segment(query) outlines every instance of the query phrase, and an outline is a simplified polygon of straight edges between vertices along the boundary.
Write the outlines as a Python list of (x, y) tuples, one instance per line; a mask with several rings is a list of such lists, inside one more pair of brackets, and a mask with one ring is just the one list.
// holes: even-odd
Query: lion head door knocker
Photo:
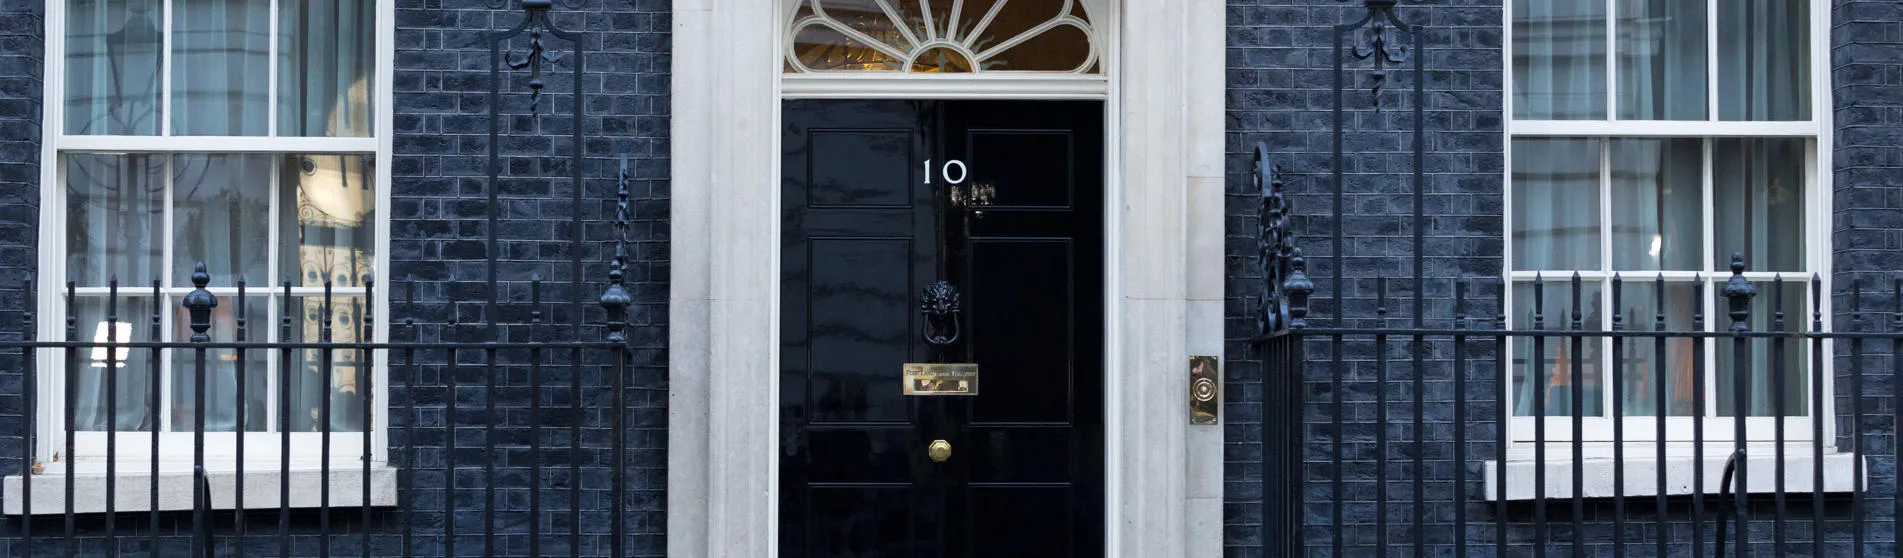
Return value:
[(925, 319), (925, 326), (923, 336), (925, 342), (936, 347), (945, 347), (956, 343), (960, 336), (958, 314), (960, 310), (960, 295), (957, 289), (948, 281), (939, 280), (927, 285), (921, 292), (921, 312)]

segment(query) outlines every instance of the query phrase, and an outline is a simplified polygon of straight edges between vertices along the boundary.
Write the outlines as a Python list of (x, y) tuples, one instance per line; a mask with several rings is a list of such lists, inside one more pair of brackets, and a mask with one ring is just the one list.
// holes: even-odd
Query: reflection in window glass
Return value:
[(68, 277), (82, 287), (103, 287), (114, 277), (129, 285), (141, 285), (160, 274), (164, 232), (164, 156), (139, 154), (119, 155), (65, 154), (66, 211), (66, 260)]
[(1750, 271), (1802, 271), (1805, 257), (1805, 138), (1770, 138), (1748, 139), (1721, 138), (1714, 141), (1713, 156), (1715, 227), (1714, 271), (1728, 271), (1732, 254), (1741, 252)]
[(370, 0), (279, 0), (279, 136), (366, 137), (371, 136), (371, 100), (375, 48), (374, 2)]
[[(1641, 339), (1625, 340), (1624, 359), (1625, 365), (1620, 371), (1624, 415), (1629, 416), (1659, 416), (1662, 401), (1666, 416), (1693, 416), (1699, 392), (1694, 389), (1695, 363), (1694, 347), (1698, 340), (1689, 338)], [(1693, 283), (1680, 281), (1629, 280), (1625, 281), (1620, 308), (1616, 310), (1629, 331), (1694, 331), (1694, 316), (1705, 311), (1698, 304)], [(1661, 316), (1664, 321), (1664, 329), (1658, 328)]]
[(1604, 2), (1528, 0), (1513, 0), (1513, 118), (1534, 120), (1601, 119), (1606, 118), (1606, 15)]
[[(364, 430), (362, 393), (370, 387), (366, 374), (370, 369), (360, 359), (360, 351), (303, 349), (294, 351), (285, 384), (290, 400), (290, 430), (296, 432), (314, 432), (322, 430), (326, 399), (329, 404), (329, 427), (335, 432), (358, 432)], [(366, 306), (362, 296), (333, 296), (327, 305), (321, 296), (294, 298), (290, 310), (293, 341), (319, 342), (327, 335), (332, 342), (349, 343), (361, 340), (362, 323)], [(327, 375), (325, 363), (331, 364)]]
[(293, 278), (294, 284), (307, 287), (323, 287), (327, 282), (336, 287), (361, 287), (365, 276), (371, 273), (375, 198), (369, 182), (374, 176), (368, 156), (288, 155), (282, 158), (280, 200), (281, 235), (279, 241), (280, 275)]
[(1618, 118), (1629, 120), (1706, 120), (1707, 88), (1707, 23), (1705, 2), (1672, 0), (1619, 0), (1617, 28), (1618, 80)]
[(1703, 265), (1703, 152), (1701, 139), (1614, 139), (1610, 146), (1612, 251), (1613, 269), (1618, 271), (1651, 270), (1694, 271)]
[(786, 72), (863, 71), (898, 71), (948, 73), (1003, 71), (1038, 71), (1094, 74), (1099, 72), (1091, 18), (1081, 2), (1070, 0), (930, 0), (918, 2), (874, 2), (867, 0), (800, 0), (792, 13), (787, 32), (793, 39), (786, 54)]
[(173, 135), (263, 135), (268, 132), (267, 93), (269, 82), (270, 3), (247, 0), (173, 0), (172, 61), (172, 105), (170, 113)]
[[(1587, 339), (1576, 344), (1570, 339), (1549, 336), (1540, 341), (1532, 337), (1518, 337), (1514, 349), (1513, 380), (1514, 415), (1564, 417), (1574, 414), (1573, 398), (1576, 390), (1583, 398), (1582, 416), (1601, 416), (1605, 393), (1602, 372), (1604, 344), (1597, 340)], [(1568, 281), (1550, 281), (1545, 284), (1544, 293), (1538, 293), (1532, 283), (1518, 283), (1513, 286), (1514, 306), (1513, 327), (1518, 330), (1572, 330), (1577, 317), (1579, 330), (1597, 330), (1603, 328), (1601, 286), (1597, 281), (1582, 282), (1578, 289), (1578, 315), (1574, 314), (1574, 285)], [(1538, 362), (1529, 362), (1530, 355), (1542, 355)]]
[[(229, 349), (211, 349), (204, 354), (206, 404), (203, 409), (207, 431), (231, 432), (237, 429), (241, 397), (246, 432), (266, 432), (270, 418), (269, 384), (271, 350), (247, 350), (244, 355), (245, 386), (242, 394), (238, 391), (237, 378), (239, 359), (236, 351)], [(170, 427), (173, 432), (193, 432), (199, 410), (196, 403), (198, 351), (168, 349), (172, 367)], [(211, 313), (211, 342), (231, 342), (236, 340), (238, 304), (234, 297), (219, 297)], [(272, 324), (268, 319), (267, 301), (260, 297), (249, 297), (245, 306), (248, 339), (263, 339)], [(183, 297), (175, 296), (168, 299), (172, 310), (172, 340), (182, 342), (191, 339), (189, 310), (182, 306)]]
[(174, 158), (173, 273), (172, 285), (182, 287), (191, 286), (191, 275), (196, 264), (203, 262), (215, 285), (234, 285), (241, 277), (254, 281), (268, 280), (268, 260), (271, 177), (271, 156), (254, 154), (186, 154)]
[(1775, 121), (1808, 120), (1812, 117), (1810, 107), (1811, 72), (1810, 57), (1810, 0), (1725, 0), (1719, 3), (1719, 60), (1718, 83), (1720, 120)]
[(1576, 270), (1601, 268), (1600, 179), (1600, 139), (1521, 139), (1512, 141), (1512, 222), (1513, 270)]
[[(1807, 415), (1808, 343), (1802, 340), (1784, 340), (1781, 344), (1772, 339), (1750, 339), (1745, 342), (1749, 368), (1743, 384), (1747, 416), (1777, 416), (1781, 404), (1784, 417)], [(1758, 294), (1751, 301), (1748, 323), (1752, 331), (1780, 331), (1777, 313), (1783, 313), (1782, 331), (1806, 329), (1808, 298), (1807, 285), (1801, 278), (1785, 282), (1780, 292), (1770, 281), (1757, 281)], [(1736, 416), (1738, 396), (1736, 349), (1734, 339), (1718, 340), (1714, 352), (1716, 363), (1714, 387), (1717, 416)], [(1714, 292), (1719, 315), (1718, 329), (1728, 329), (1730, 318), (1724, 316), (1729, 300)], [(1778, 393), (1784, 393), (1782, 398), (1774, 397)]]
[[(150, 431), (157, 421), (156, 410), (149, 405), (156, 376), (150, 351), (119, 348), (93, 347), (78, 352), (78, 368), (72, 371), (75, 429), (81, 431), (106, 431), (110, 424), (115, 431)], [(151, 342), (150, 317), (154, 300), (151, 296), (123, 296), (114, 304), (106, 297), (79, 297), (74, 300), (75, 335), (81, 342)]]
[(163, 4), (159, 0), (68, 0), (66, 4), (65, 130), (70, 135), (155, 135), (159, 134), (161, 85)]

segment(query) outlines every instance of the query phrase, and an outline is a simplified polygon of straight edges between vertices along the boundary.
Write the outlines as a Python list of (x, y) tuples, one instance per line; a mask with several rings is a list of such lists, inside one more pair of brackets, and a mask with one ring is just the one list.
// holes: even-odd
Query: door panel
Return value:
[(944, 158), (964, 160), (972, 170), (972, 180), (995, 189), (992, 205), (962, 210), (948, 256), (969, 288), (970, 357), (981, 366), (982, 395), (966, 400), (960, 426), (979, 454), (966, 461), (964, 500), (971, 515), (961, 525), (973, 543), (970, 556), (1102, 556), (1103, 431), (1103, 168), (1102, 105), (1098, 103), (986, 102), (946, 103)]
[(974, 171), (974, 180), (991, 182), (999, 186), (995, 207), (1033, 207), (1070, 208), (1074, 185), (1073, 169), (1075, 136), (1071, 130), (1001, 129), (971, 130), (966, 139), (966, 152), (970, 154), (969, 163), (982, 170)]
[(898, 364), (923, 359), (913, 294), (920, 283), (935, 276), (937, 256), (930, 192), (913, 186), (921, 179), (912, 171), (927, 142), (923, 106), (918, 103), (889, 101), (841, 103), (789, 102), (784, 108), (781, 365), (781, 557), (942, 557), (939, 478), (926, 472), (925, 435), (915, 404), (896, 389)]
[(909, 359), (913, 311), (909, 296), (919, 278), (911, 274), (912, 238), (842, 238), (820, 237), (808, 240), (806, 254), (810, 280), (805, 296), (810, 302), (805, 331), (808, 337), (809, 389), (807, 406), (813, 423), (840, 421), (909, 421), (909, 411), (904, 396), (887, 389), (891, 383), (887, 363)]
[(913, 202), (911, 184), (893, 178), (908, 176), (914, 161), (922, 160), (915, 149), (918, 142), (917, 131), (909, 128), (893, 129), (812, 129), (807, 140), (810, 144), (809, 186), (806, 190), (809, 207), (856, 206), (889, 206), (910, 207)]
[[(790, 101), (784, 104), (781, 407), (781, 556), (797, 557), (907, 556), (925, 558), (1092, 556), (1102, 553), (1102, 104), (1089, 102)], [(978, 362), (981, 395), (969, 397), (902, 396), (900, 366), (906, 362)], [(919, 292), (928, 282), (950, 280), (962, 294), (959, 341), (941, 348), (924, 344)], [(954, 188), (972, 194), (980, 184), (994, 190), (986, 204), (954, 203)], [(950, 459), (936, 464), (925, 455), (928, 443), (943, 439), (954, 447)]]
[(1077, 525), (1077, 509), (1070, 503), (1076, 501), (1070, 486), (987, 486), (979, 485), (970, 490), (972, 531), (980, 535), (974, 537), (973, 557), (1042, 557), (1101, 556), (1100, 551), (1087, 554), (1076, 550), (1071, 536)]

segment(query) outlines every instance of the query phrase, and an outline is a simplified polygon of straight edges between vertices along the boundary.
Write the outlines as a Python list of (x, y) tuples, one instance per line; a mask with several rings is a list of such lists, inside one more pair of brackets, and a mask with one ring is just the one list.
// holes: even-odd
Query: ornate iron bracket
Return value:
[(921, 292), (921, 313), (925, 319), (924, 340), (927, 344), (937, 347), (947, 347), (957, 342), (961, 334), (958, 317), (960, 310), (960, 292), (948, 281), (939, 280), (927, 285)]
[(1266, 143), (1257, 142), (1255, 151), (1253, 185), (1260, 192), (1259, 215), (1258, 254), (1262, 283), (1258, 301), (1258, 331), (1264, 336), (1291, 329), (1306, 327), (1307, 301), (1315, 286), (1306, 276), (1306, 263), (1299, 249), (1295, 247), (1289, 221), (1290, 207), (1277, 167), (1271, 163)]
[(1399, 65), (1408, 61), (1414, 54), (1401, 42), (1399, 32), (1415, 33), (1413, 29), (1399, 19), (1395, 12), (1396, 0), (1366, 0), (1367, 15), (1360, 21), (1346, 27), (1350, 30), (1363, 29), (1353, 40), (1352, 55), (1359, 60), (1373, 59), (1372, 84), (1370, 88), (1371, 101), (1377, 109), (1381, 106), (1380, 93), (1387, 80), (1389, 64)]
[(551, 0), (523, 0), (522, 7), (525, 13), (525, 21), (515, 30), (505, 33), (504, 37), (518, 33), (522, 28), (526, 28), (529, 34), (529, 51), (520, 59), (504, 54), (504, 64), (509, 70), (519, 71), (525, 68), (529, 70), (530, 106), (530, 114), (538, 112), (541, 94), (546, 84), (542, 78), (543, 63), (553, 64), (559, 62), (560, 58), (549, 53), (542, 39), (545, 31), (560, 37), (564, 33), (555, 28), (549, 16)]

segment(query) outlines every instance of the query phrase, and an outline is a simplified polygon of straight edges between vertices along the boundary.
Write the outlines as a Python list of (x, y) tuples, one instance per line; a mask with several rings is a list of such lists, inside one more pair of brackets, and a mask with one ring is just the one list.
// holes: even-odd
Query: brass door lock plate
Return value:
[(1218, 425), (1220, 398), (1219, 360), (1214, 356), (1191, 356), (1190, 361), (1190, 406), (1191, 412), (1190, 425)]

